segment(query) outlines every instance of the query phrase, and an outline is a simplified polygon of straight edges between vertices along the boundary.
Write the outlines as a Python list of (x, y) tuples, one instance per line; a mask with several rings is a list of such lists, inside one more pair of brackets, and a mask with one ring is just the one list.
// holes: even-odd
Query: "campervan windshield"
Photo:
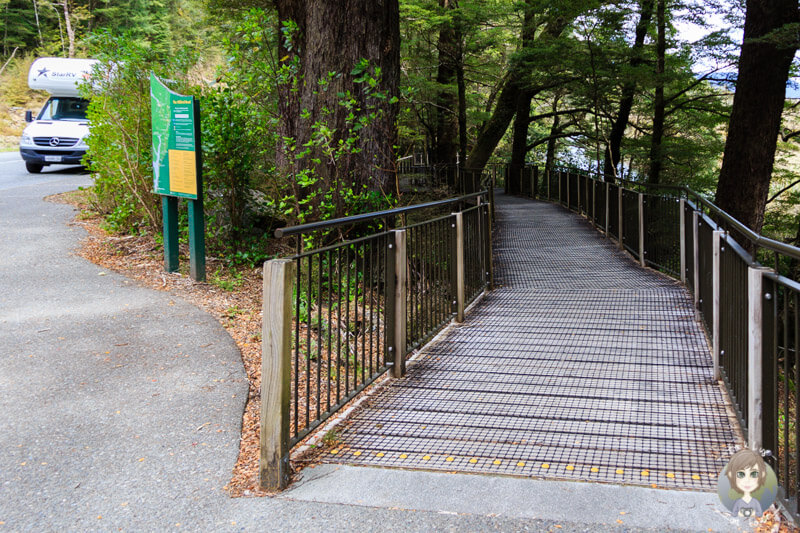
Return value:
[(47, 103), (40, 112), (36, 120), (55, 120), (78, 121), (86, 121), (87, 117), (86, 113), (89, 102), (85, 99), (73, 97), (51, 97)]

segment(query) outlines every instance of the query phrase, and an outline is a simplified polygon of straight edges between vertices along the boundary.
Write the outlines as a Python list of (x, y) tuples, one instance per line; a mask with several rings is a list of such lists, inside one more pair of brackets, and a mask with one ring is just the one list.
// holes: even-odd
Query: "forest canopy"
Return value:
[(602, 2), (594, 0), (409, 0), (325, 2), (321, 0), (135, 0), (1, 0), (3, 100), (11, 101), (20, 84), (12, 81), (35, 56), (96, 57), (119, 74), (92, 97), (92, 169), (96, 184), (96, 204), (116, 231), (151, 231), (159, 226), (157, 199), (150, 191), (146, 74), (153, 70), (179, 90), (201, 97), (212, 248), (243, 261), (262, 260), (267, 230), (275, 226), (372, 210), (420, 199), (399, 186), (398, 161), (411, 158), (443, 172), (445, 188), (421, 195), (446, 195), (465, 188), (451, 168), (483, 169), (492, 164), (510, 165), (509, 191), (519, 190), (514, 177), (523, 166), (581, 168), (609, 181), (620, 179), (686, 185), (717, 200), (752, 227), (797, 244), (800, 222), (796, 144), (799, 130), (795, 100), (785, 98), (795, 66), (798, 2), (773, 2), (781, 8), (769, 9), (756, 0), (648, 0)]

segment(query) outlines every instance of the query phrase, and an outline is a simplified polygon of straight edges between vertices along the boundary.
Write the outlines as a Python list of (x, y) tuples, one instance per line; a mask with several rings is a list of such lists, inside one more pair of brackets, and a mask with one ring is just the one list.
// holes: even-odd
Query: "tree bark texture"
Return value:
[[(280, 87), (278, 107), (280, 115), (279, 131), (282, 141), (279, 145), (276, 160), (279, 171), (287, 177), (294, 177), (311, 168), (320, 181), (308, 187), (296, 186), (295, 194), (302, 198), (317, 189), (338, 191), (344, 187), (389, 192), (395, 183), (395, 146), (397, 142), (396, 120), (398, 105), (389, 102), (398, 95), (399, 67), (399, 0), (344, 0), (338, 3), (321, 0), (275, 0), (281, 25), (291, 20), (298, 28), (291, 36), (291, 42), (282, 41), (279, 50), (281, 61), (292, 73)], [(322, 145), (334, 148), (354, 134), (354, 128), (346, 122), (351, 109), (343, 105), (341, 93), (348, 93), (355, 99), (354, 114), (364, 116), (375, 111), (375, 116), (359, 131), (352, 150), (337, 157), (328, 156), (320, 143), (320, 124), (324, 124), (330, 133)], [(370, 73), (378, 66), (381, 72), (378, 85), (372, 93), (365, 93), (366, 83), (356, 83), (351, 73), (363, 58), (368, 60)], [(311, 149), (302, 155), (308, 142), (312, 141)], [(375, 91), (385, 94), (385, 98), (375, 98)], [(327, 87), (319, 84), (327, 79)]]
[[(604, 180), (613, 182), (617, 175), (617, 168), (620, 162), (622, 140), (629, 121), (636, 91), (636, 82), (632, 80), (624, 84), (621, 93), (618, 113), (612, 125), (604, 158)], [(635, 39), (632, 49), (630, 64), (633, 70), (643, 64), (644, 60), (641, 53), (652, 16), (654, 0), (642, 0), (640, 18), (635, 31)]]
[(740, 58), (738, 79), (729, 124), (722, 165), (716, 193), (717, 205), (756, 232), (761, 230), (772, 171), (789, 70), (797, 45), (796, 40), (778, 39), (774, 34), (784, 26), (799, 21), (797, 0), (747, 0), (744, 37)]
[(530, 110), (532, 95), (530, 91), (526, 90), (519, 90), (512, 132), (512, 148), (507, 187), (510, 194), (517, 194), (521, 192), (521, 184), (522, 174), (525, 164), (525, 160), (528, 150), (528, 129), (530, 121)]
[(665, 110), (664, 87), (666, 41), (665, 0), (657, 0), (657, 34), (656, 53), (657, 57), (656, 64), (656, 83), (654, 99), (654, 115), (649, 158), (650, 162), (649, 183), (657, 185), (660, 181), (660, 176), (663, 164), (663, 153), (662, 146), (664, 131)]
[[(471, 169), (482, 170), (505, 133), (516, 112), (520, 94), (526, 90), (532, 98), (547, 87), (531, 87), (525, 83), (526, 79), (526, 66), (524, 61), (515, 61), (511, 65), (491, 117), (480, 133), (466, 161), (466, 167)], [(546, 25), (539, 39), (554, 39), (559, 37), (577, 13), (569, 13), (567, 17), (556, 13)], [(525, 7), (526, 15), (522, 30), (523, 52), (526, 45), (533, 45), (533, 34), (535, 30), (527, 15), (533, 12), (533, 2), (528, 0)]]
[[(440, 87), (437, 99), (436, 116), (436, 130), (433, 149), (433, 165), (438, 168), (451, 167), (455, 166), (458, 150), (458, 97), (457, 92), (453, 90), (458, 69), (460, 44), (454, 24), (448, 22), (441, 27), (438, 40), (438, 59), (437, 82)], [(440, 0), (439, 4), (442, 8), (451, 10), (456, 8), (452, 0)]]

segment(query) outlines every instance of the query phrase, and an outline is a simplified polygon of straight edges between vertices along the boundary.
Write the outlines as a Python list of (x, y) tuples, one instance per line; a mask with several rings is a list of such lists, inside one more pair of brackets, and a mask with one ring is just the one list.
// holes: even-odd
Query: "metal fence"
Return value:
[[(293, 257), (265, 262), (262, 350), (261, 417), (261, 485), (267, 488), (282, 488), (288, 480), (288, 451), (389, 369), (396, 378), (404, 375), (407, 356), (441, 330), (452, 319), (463, 320), (465, 307), (492, 285), (490, 192), (485, 191), (453, 199), (277, 230), (277, 237), (295, 235), (299, 250)], [(395, 227), (350, 240), (308, 250), (302, 249), (309, 236), (316, 232), (355, 227)], [(407, 216), (425, 214), (423, 222), (404, 225)], [(439, 215), (431, 215), (432, 210), (439, 210)]]
[(800, 423), (798, 409), (800, 390), (800, 249), (756, 234), (700, 195), (686, 188), (665, 186), (650, 187), (645, 184), (623, 181), (608, 183), (560, 169), (544, 177), (544, 186), (537, 198), (556, 202), (587, 217), (596, 227), (642, 263), (683, 281), (691, 292), (700, 317), (711, 339), (714, 378), (722, 381), (728, 390), (739, 422), (752, 449), (764, 449), (767, 461), (775, 470), (784, 493), (782, 504), (796, 516), (800, 488)]

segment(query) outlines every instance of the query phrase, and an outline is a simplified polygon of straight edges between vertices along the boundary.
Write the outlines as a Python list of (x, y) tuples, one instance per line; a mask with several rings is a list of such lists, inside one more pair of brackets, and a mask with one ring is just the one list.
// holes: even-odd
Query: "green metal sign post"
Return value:
[(197, 281), (205, 281), (205, 263), (204, 220), (202, 178), (202, 158), (199, 101), (192, 96), (184, 96), (172, 91), (151, 72), (150, 84), (151, 90), (152, 139), (154, 193), (162, 195), (165, 270), (169, 272), (177, 271), (179, 265), (178, 242), (178, 198), (185, 198), (188, 202), (190, 261), (190, 276)]

